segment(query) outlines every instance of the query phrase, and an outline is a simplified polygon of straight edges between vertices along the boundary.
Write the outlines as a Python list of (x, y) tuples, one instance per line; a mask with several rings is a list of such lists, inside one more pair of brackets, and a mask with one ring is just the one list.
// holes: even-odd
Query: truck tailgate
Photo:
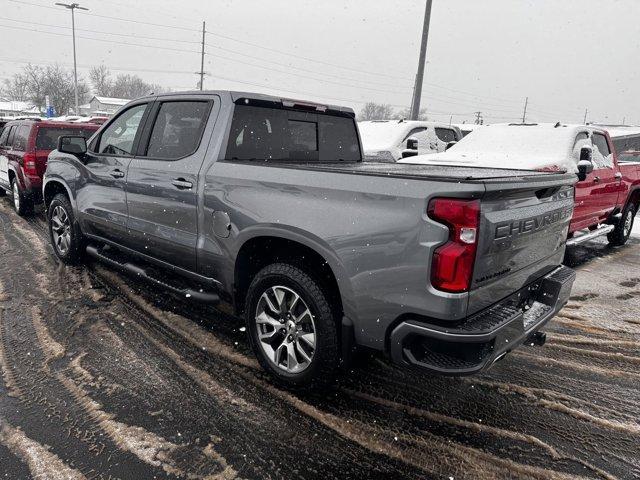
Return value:
[(571, 176), (554, 176), (546, 179), (540, 177), (517, 182), (501, 181), (486, 181), (486, 192), (481, 204), (479, 237), (471, 290), (469, 295), (468, 314), (472, 314), (495, 303), (543, 276), (562, 263), (569, 224), (573, 211), (573, 183), (576, 179)]

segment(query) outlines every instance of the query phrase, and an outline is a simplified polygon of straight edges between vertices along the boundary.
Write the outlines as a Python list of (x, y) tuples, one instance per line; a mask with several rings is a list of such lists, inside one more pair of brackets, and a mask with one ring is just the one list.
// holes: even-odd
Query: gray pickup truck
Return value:
[(293, 387), (328, 380), (357, 346), (384, 352), (397, 364), (449, 375), (467, 375), (486, 369), (524, 341), (542, 345), (545, 335), (538, 330), (567, 302), (575, 275), (571, 269), (561, 266), (573, 204), (574, 175), (515, 170), (370, 163), (362, 162), (362, 148), (352, 109), (248, 93), (219, 91), (161, 95), (138, 99), (125, 106), (87, 142), (81, 137), (61, 136), (57, 150), (50, 154), (42, 188), (54, 253), (66, 263), (78, 262), (85, 253), (197, 302), (229, 302), (239, 316), (244, 316), (250, 342), (262, 366), (280, 381)]

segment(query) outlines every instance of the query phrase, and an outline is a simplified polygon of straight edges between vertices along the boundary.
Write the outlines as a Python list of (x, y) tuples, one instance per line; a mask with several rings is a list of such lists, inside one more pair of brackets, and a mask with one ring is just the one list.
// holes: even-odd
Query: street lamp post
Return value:
[(67, 9), (71, 10), (72, 22), (73, 51), (74, 69), (74, 86), (75, 104), (75, 108), (74, 112), (77, 116), (79, 113), (78, 89), (77, 74), (76, 47), (75, 34), (75, 21), (74, 10), (76, 9), (88, 11), (89, 9), (81, 6), (77, 3), (66, 4), (64, 3), (55, 3), (55, 5), (61, 6)]

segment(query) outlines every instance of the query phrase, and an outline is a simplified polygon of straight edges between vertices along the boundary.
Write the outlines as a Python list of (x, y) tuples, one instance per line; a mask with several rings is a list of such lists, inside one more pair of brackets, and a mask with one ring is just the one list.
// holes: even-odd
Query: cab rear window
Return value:
[(58, 140), (60, 136), (83, 136), (86, 140), (96, 131), (94, 130), (75, 128), (42, 127), (39, 127), (36, 139), (36, 150), (53, 150), (57, 148)]
[(327, 114), (253, 106), (237, 105), (234, 112), (225, 159), (231, 160), (266, 160), (324, 162), (341, 161), (359, 161), (361, 157), (355, 122), (352, 118)]

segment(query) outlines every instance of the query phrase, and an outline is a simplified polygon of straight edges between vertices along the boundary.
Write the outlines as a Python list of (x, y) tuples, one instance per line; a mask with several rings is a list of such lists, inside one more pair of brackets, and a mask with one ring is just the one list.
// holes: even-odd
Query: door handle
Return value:
[(595, 176), (593, 180), (595, 182), (593, 183), (598, 183), (600, 182), (600, 178), (599, 176)]
[(179, 178), (172, 181), (172, 184), (179, 189), (191, 189), (193, 186), (192, 182), (188, 181), (183, 178)]
[(125, 173), (118, 169), (117, 169), (110, 171), (110, 175), (115, 178), (123, 178), (125, 175)]
[(616, 172), (614, 176), (616, 180), (621, 180), (623, 178), (623, 174), (620, 172)]

